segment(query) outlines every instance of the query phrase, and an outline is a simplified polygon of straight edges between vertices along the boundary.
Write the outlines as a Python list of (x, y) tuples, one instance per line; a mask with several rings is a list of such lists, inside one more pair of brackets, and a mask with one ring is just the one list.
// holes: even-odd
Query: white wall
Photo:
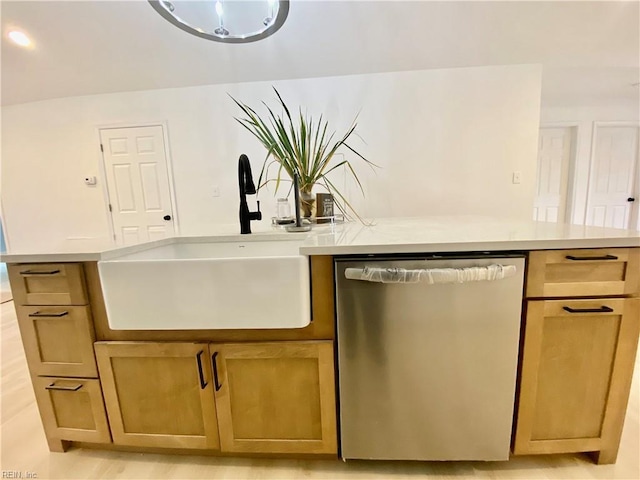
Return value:
[[(358, 132), (366, 143), (356, 139), (353, 146), (381, 168), (374, 173), (347, 153), (346, 158), (354, 161), (366, 189), (366, 200), (354, 194), (352, 199), (362, 215), (370, 217), (458, 214), (498, 215), (524, 220), (530, 218), (534, 192), (540, 96), (540, 67), (524, 65), (402, 72), (273, 82), (290, 105), (304, 105), (312, 115), (322, 113), (340, 133), (360, 111)], [(219, 224), (237, 223), (237, 157), (247, 152), (257, 177), (265, 150), (231, 118), (239, 113), (226, 93), (257, 107), (260, 101), (274, 98), (269, 81), (77, 97), (4, 107), (2, 111), (2, 197), (9, 243), (13, 249), (46, 243), (57, 244), (71, 237), (110, 238), (97, 130), (99, 126), (167, 122), (173, 170), (180, 232), (188, 235), (209, 233)], [(267, 223), (273, 214), (275, 202), (272, 192), (260, 192)], [(96, 174), (100, 180), (95, 188), (83, 185), (83, 177)], [(522, 171), (522, 184), (512, 185), (512, 171)], [(220, 187), (221, 196), (215, 199), (212, 194), (214, 184)]]
[(620, 104), (612, 102), (609, 106), (604, 105), (596, 106), (565, 106), (561, 107), (545, 106), (541, 109), (541, 127), (563, 125), (575, 127), (577, 132), (575, 159), (569, 186), (572, 193), (569, 206), (571, 214), (570, 222), (576, 224), (584, 224), (588, 195), (588, 186), (590, 170), (592, 145), (594, 126), (595, 122), (623, 122), (638, 123), (640, 119), (640, 107), (631, 103)]

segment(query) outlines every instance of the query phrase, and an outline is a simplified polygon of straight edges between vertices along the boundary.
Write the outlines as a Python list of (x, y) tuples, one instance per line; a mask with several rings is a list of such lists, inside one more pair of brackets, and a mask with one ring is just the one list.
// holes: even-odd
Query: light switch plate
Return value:
[(521, 179), (522, 173), (519, 171), (514, 171), (512, 177), (512, 183), (515, 184), (519, 184), (521, 183)]

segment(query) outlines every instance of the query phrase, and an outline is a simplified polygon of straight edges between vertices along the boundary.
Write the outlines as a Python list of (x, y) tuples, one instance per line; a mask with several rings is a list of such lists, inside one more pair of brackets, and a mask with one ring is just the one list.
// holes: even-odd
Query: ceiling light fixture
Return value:
[(202, 0), (198, 1), (190, 0), (148, 0), (151, 6), (165, 19), (179, 28), (193, 35), (210, 40), (226, 43), (248, 43), (263, 39), (273, 34), (281, 28), (287, 18), (289, 9), (289, 0)]
[(224, 11), (222, 3), (220, 0), (217, 0), (215, 6), (215, 10), (219, 20), (219, 27), (214, 30), (215, 34), (220, 36), (225, 37), (229, 35), (229, 31), (224, 28), (224, 23), (223, 19), (224, 15)]
[(173, 12), (175, 9), (174, 5), (169, 1), (167, 0), (161, 0), (161, 2), (164, 7), (171, 12)]
[(268, 6), (267, 15), (263, 21), (263, 25), (268, 26), (273, 22), (275, 0), (267, 0)]
[(9, 32), (8, 35), (9, 39), (16, 44), (23, 47), (27, 47), (31, 45), (31, 41), (27, 35), (23, 32), (14, 30)]

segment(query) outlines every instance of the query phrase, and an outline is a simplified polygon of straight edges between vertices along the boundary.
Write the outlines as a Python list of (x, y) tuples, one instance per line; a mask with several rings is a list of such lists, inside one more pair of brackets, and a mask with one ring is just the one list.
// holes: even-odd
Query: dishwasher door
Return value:
[[(467, 460), (507, 460), (509, 456), (514, 402), (523, 288), (524, 256), (496, 257), (484, 256), (480, 258), (422, 260), (336, 261), (339, 383), (341, 443), (342, 459)], [(486, 267), (493, 264), (512, 265), (510, 277), (498, 280), (457, 283), (376, 283), (345, 278), (345, 270), (372, 267), (410, 269), (462, 269), (468, 267)]]

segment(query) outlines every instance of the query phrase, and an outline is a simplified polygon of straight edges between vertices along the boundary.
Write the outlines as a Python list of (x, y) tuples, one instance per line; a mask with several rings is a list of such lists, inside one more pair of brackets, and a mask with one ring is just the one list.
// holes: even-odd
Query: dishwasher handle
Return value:
[(379, 283), (426, 283), (430, 285), (436, 284), (459, 283), (499, 280), (517, 275), (517, 267), (513, 265), (507, 265), (494, 264), (484, 267), (447, 268), (413, 269), (376, 267), (350, 268), (345, 268), (345, 279), (356, 280)]

